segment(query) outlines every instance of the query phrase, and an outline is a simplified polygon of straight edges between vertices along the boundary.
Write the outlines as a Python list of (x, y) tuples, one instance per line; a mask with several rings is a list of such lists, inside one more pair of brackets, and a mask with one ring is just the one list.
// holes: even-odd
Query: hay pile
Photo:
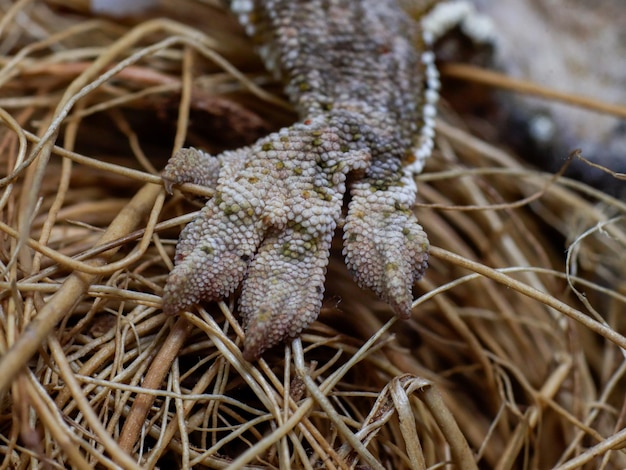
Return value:
[[(574, 182), (538, 172), (464, 131), (461, 124), (438, 123), (438, 147), (420, 181), (420, 205), (415, 209), (434, 246), (427, 276), (416, 287), (414, 317), (403, 323), (392, 318), (388, 307), (352, 284), (336, 244), (327, 279), (327, 301), (318, 321), (290, 348), (278, 348), (253, 365), (241, 360), (241, 332), (233, 298), (174, 319), (160, 312), (160, 296), (180, 229), (200, 206), (181, 196), (165, 197), (158, 174), (173, 150), (185, 144), (215, 152), (244, 144), (295, 119), (237, 25), (216, 2), (169, 1), (152, 19), (127, 20), (125, 24), (89, 16), (85, 2), (0, 2), (0, 116), (1, 210), (0, 411), (0, 469), (39, 468), (266, 468), (427, 468), (454, 461), (459, 468), (626, 468), (624, 408), (624, 287), (625, 204)], [(188, 187), (184, 193), (211, 196), (199, 188)]]

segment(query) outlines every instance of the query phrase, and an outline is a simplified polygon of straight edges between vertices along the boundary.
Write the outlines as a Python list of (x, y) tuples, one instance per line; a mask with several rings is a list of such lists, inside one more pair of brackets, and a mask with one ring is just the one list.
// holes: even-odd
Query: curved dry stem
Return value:
[(431, 247), (431, 254), (442, 259), (453, 262), (459, 266), (469, 269), (505, 285), (546, 305), (577, 321), (590, 330), (602, 336), (623, 349), (626, 349), (626, 338), (613, 329), (590, 318), (580, 311), (562, 302), (554, 297), (539, 291), (532, 287), (504, 275), (497, 271), (482, 264), (473, 262), (469, 260), (437, 247)]
[[(35, 320), (29, 324), (18, 339), (0, 360), (0, 392), (4, 390), (18, 372), (30, 359), (63, 316), (73, 309), (89, 286), (96, 279), (79, 272), (73, 274), (65, 281), (63, 285), (39, 312)], [(143, 188), (120, 214), (101, 238), (99, 243), (105, 243), (116, 239), (134, 229), (141, 220), (143, 215), (152, 210), (155, 200), (162, 190), (158, 186), (148, 185)], [(92, 261), (94, 266), (102, 266), (106, 264), (106, 259), (114, 254), (116, 250), (112, 250)]]
[(462, 64), (445, 64), (441, 70), (442, 75), (452, 77), (458, 78), (525, 94), (533, 95), (553, 101), (560, 101), (572, 105), (606, 114), (611, 114), (622, 118), (626, 118), (626, 106), (617, 105), (599, 100), (601, 99), (587, 97), (576, 94), (564, 92), (525, 80), (515, 78), (474, 66)]
[[(149, 368), (142, 385), (142, 389), (159, 389), (181, 349), (191, 330), (191, 325), (181, 317), (174, 325), (168, 337)], [(155, 397), (147, 394), (137, 394), (124, 424), (119, 440), (120, 449), (130, 454), (141, 435), (142, 428)]]
[[(320, 317), (292, 348), (275, 348), (254, 364), (243, 361), (235, 296), (227, 303), (200, 305), (197, 314), (185, 313), (176, 326), (160, 310), (160, 297), (180, 227), (194, 217), (194, 207), (178, 196), (162, 201), (159, 169), (182, 142), (214, 153), (239, 146), (263, 129), (276, 129), (292, 122), (291, 108), (269, 88), (277, 85), (258, 64), (251, 45), (221, 7), (184, 0), (160, 2), (165, 20), (113, 22), (66, 13), (77, 3), (20, 1), (13, 3), (0, 20), (0, 120), (5, 131), (0, 137), (0, 238), (0, 352), (0, 470), (38, 465), (115, 468), (112, 454), (128, 448), (126, 466), (216, 468), (318, 467), (347, 469), (359, 464), (403, 468), (436, 468), (454, 461), (483, 468), (572, 468), (576, 466), (626, 468), (626, 456), (615, 447), (623, 444), (624, 399), (624, 244), (626, 240), (625, 203), (570, 179), (534, 170), (507, 153), (441, 120), (437, 124), (438, 148), (418, 180), (420, 201), (415, 210), (434, 247), (425, 279), (416, 285), (411, 320), (393, 320), (387, 306), (357, 288), (337, 255), (328, 266), (326, 299)], [(200, 199), (214, 196), (211, 190), (187, 184), (179, 189)], [(202, 32), (184, 23), (191, 20), (202, 26)], [(175, 341), (167, 336), (176, 330), (182, 333)]]

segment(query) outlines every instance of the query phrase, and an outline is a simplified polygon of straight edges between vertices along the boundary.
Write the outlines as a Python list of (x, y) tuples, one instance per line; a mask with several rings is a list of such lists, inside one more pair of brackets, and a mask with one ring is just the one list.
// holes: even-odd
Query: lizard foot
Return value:
[[(330, 245), (341, 211), (347, 172), (367, 166), (369, 155), (359, 137), (334, 123), (332, 115), (320, 115), (263, 138), (252, 146), (212, 157), (192, 149), (179, 152), (166, 167), (163, 177), (171, 184), (189, 181), (215, 185), (215, 195), (181, 234), (175, 257), (176, 264), (167, 281), (163, 297), (163, 310), (170, 315), (205, 300), (216, 300), (231, 294), (243, 280), (243, 288), (240, 306), (246, 332), (244, 355), (248, 360), (256, 359), (267, 349), (286, 339), (296, 336), (318, 316), (321, 305)], [(209, 177), (205, 168), (197, 168), (197, 164), (207, 165), (214, 176)]]

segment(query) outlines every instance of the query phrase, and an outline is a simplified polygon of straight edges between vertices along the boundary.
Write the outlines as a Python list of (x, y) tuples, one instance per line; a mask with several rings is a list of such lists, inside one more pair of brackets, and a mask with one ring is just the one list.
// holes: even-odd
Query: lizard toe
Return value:
[(163, 296), (163, 308), (165, 312), (171, 314), (202, 301), (216, 300), (227, 296), (235, 290), (245, 275), (249, 263), (261, 239), (262, 230), (244, 216), (245, 224), (242, 219), (224, 212), (224, 206), (214, 199), (210, 200), (197, 217), (185, 227), (178, 242), (175, 259), (176, 263), (167, 280)]
[(332, 230), (317, 237), (310, 237), (290, 227), (278, 234), (270, 234), (264, 241), (249, 268), (248, 274), (244, 282), (239, 308), (244, 320), (246, 335), (244, 346), (244, 357), (248, 360), (255, 360), (266, 350), (285, 340), (296, 337), (311, 323), (317, 318), (321, 307), (324, 289), (324, 282), (329, 255), (329, 249), (333, 234)]
[(353, 196), (344, 228), (344, 254), (347, 265), (359, 285), (370, 289), (391, 306), (398, 317), (409, 318), (411, 309), (413, 283), (422, 276), (427, 266), (429, 242), (426, 235), (413, 213), (408, 209), (397, 203), (397, 198), (392, 194), (395, 190), (380, 191), (382, 194), (372, 196), (371, 190), (366, 188), (367, 197), (361, 197), (358, 189)]

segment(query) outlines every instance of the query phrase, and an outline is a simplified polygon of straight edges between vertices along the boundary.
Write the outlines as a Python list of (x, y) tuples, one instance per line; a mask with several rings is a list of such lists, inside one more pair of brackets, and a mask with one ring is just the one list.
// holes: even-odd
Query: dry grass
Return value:
[(175, 319), (161, 314), (159, 295), (170, 267), (177, 234), (196, 208), (179, 195), (165, 198), (158, 173), (173, 150), (185, 144), (214, 151), (242, 145), (294, 118), (286, 104), (274, 93), (281, 88), (265, 73), (241, 31), (215, 2), (165, 1), (163, 18), (123, 24), (88, 17), (80, 0), (62, 9), (53, 1), (0, 1), (0, 116), (1, 210), (0, 411), (0, 469), (45, 468), (266, 468), (440, 468), (453, 461), (460, 468), (626, 468), (624, 335), (624, 204), (577, 183), (529, 169), (514, 158), (442, 121), (438, 127), (438, 148), (420, 182), (422, 204), (416, 210), (432, 241), (431, 268), (417, 287), (413, 319), (396, 322), (385, 305), (354, 286), (335, 247), (327, 282), (327, 301), (319, 320), (289, 347), (273, 351), (255, 365), (243, 361), (240, 350), (242, 334), (232, 300), (209, 305)]

